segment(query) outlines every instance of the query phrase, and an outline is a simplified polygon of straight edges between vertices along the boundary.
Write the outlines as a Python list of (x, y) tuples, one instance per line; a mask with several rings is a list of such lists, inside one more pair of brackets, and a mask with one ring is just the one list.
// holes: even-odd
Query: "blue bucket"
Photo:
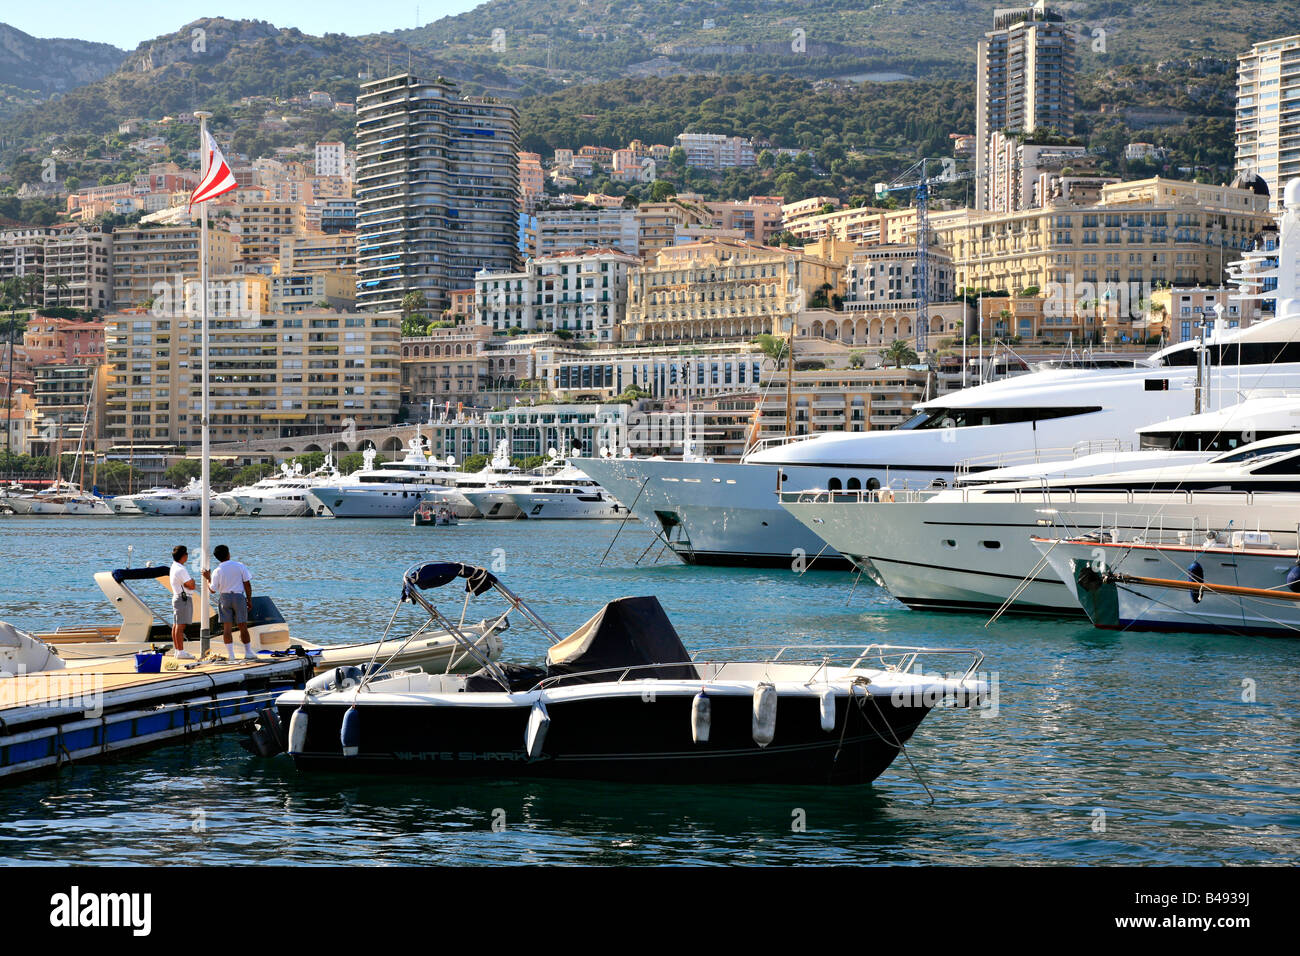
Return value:
[(144, 652), (135, 654), (136, 669), (137, 673), (160, 673), (163, 654), (148, 652)]

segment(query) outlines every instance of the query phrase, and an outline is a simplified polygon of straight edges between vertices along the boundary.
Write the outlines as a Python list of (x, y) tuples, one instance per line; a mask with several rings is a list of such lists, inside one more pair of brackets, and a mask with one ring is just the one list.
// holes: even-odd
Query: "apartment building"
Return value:
[(461, 98), (455, 84), (442, 78), (426, 82), (406, 73), (364, 83), (357, 104), (357, 157), (358, 305), (370, 311), (398, 311), (406, 293), (421, 291), (435, 309), (446, 309), (450, 291), (468, 286), (481, 268), (508, 272), (517, 266), (518, 162), (518, 116), (514, 105), (491, 98)]
[(632, 275), (627, 314), (622, 333), (623, 342), (688, 342), (718, 338), (748, 338), (761, 333), (782, 333), (823, 287), (839, 290), (844, 269), (834, 262), (806, 255), (800, 250), (782, 249), (730, 239), (716, 239), (661, 248)]
[(1220, 317), (1215, 308), (1222, 306), (1222, 323), (1229, 328), (1244, 327), (1272, 317), (1272, 313), (1262, 310), (1258, 301), (1240, 301), (1234, 298), (1238, 289), (1221, 287), (1170, 287), (1158, 290), (1151, 295), (1147, 321), (1148, 335), (1162, 335), (1171, 344), (1199, 338), (1203, 328), (1207, 334)]
[(302, 273), (320, 271), (349, 271), (355, 273), (357, 240), (354, 234), (343, 233), (332, 235), (310, 235), (286, 237), (280, 245), (279, 270), (284, 273)]
[(635, 256), (641, 253), (638, 210), (630, 208), (575, 207), (538, 209), (531, 251), (534, 257), (543, 257), (582, 248), (611, 248)]
[(520, 151), (518, 155), (518, 161), (520, 188), (520, 210), (526, 214), (531, 214), (544, 196), (545, 179), (540, 154)]
[(269, 307), (272, 312), (296, 313), (311, 310), (327, 309), (337, 311), (354, 311), (356, 303), (356, 289), (355, 274), (351, 270), (319, 271), (302, 272), (280, 272), (269, 276)]
[(1016, 294), (1029, 288), (1055, 299), (1059, 308), (1072, 312), (1074, 302), (1106, 294), (1107, 289), (1134, 299), (1160, 285), (1219, 285), (1226, 267), (1272, 223), (1267, 199), (1246, 188), (1197, 184), (1159, 178), (1103, 186), (1099, 204), (1079, 206), (1063, 203), (1005, 214), (965, 210), (932, 214), (930, 222), (940, 243), (953, 259), (957, 287), (982, 288)]
[(674, 198), (665, 202), (649, 202), (640, 204), (635, 212), (637, 228), (639, 254), (649, 258), (657, 250), (673, 245), (682, 240), (688, 232), (714, 228), (714, 216), (702, 203)]
[(755, 166), (756, 154), (752, 141), (741, 137), (704, 133), (680, 133), (675, 138), (675, 144), (684, 150), (687, 165), (710, 169), (718, 169)]
[(517, 328), (529, 332), (562, 332), (580, 340), (609, 343), (618, 341), (620, 325), (625, 315), (630, 274), (640, 263), (639, 258), (615, 249), (561, 252), (529, 259), (522, 271), (513, 273), (492, 273), (484, 270), (475, 277), (474, 321), (481, 326), (497, 332)]
[(657, 398), (700, 399), (757, 388), (765, 356), (754, 344), (744, 341), (699, 343), (689, 348), (673, 345), (647, 345), (635, 348), (580, 348), (555, 342), (536, 347), (536, 374), (552, 394), (574, 400), (607, 400), (634, 386)]
[(85, 432), (90, 439), (103, 434), (105, 400), (109, 378), (109, 365), (100, 363), (55, 364), (37, 365), (33, 368), (33, 394), (37, 416), (43, 426), (54, 425), (51, 440), (63, 443), (63, 451), (70, 452), (69, 442), (76, 443)]
[[(169, 289), (186, 276), (198, 276), (200, 261), (200, 235), (198, 223), (152, 227), (139, 226), (120, 228), (113, 232), (113, 307), (118, 310), (136, 307), (153, 299), (160, 291)], [(235, 241), (229, 232), (217, 225), (210, 225), (208, 237), (208, 270), (211, 275), (231, 273), (237, 260)]]
[[(922, 368), (894, 368), (881, 366), (873, 368), (835, 368), (782, 371), (766, 368), (759, 387), (763, 394), (760, 406), (758, 440), (837, 431), (859, 432), (895, 428), (913, 416), (913, 406), (926, 399), (929, 372)], [(833, 477), (828, 480), (829, 490), (856, 490), (858, 478), (850, 478), (845, 482)], [(787, 375), (790, 380), (790, 399), (788, 407), (785, 389)], [(794, 413), (787, 421), (788, 410)]]
[(42, 227), (20, 229), (11, 229), (0, 232), (0, 281), (13, 278), (27, 279), (33, 286), (37, 295), (43, 287), (45, 244), (49, 230)]
[(401, 345), (401, 382), (402, 402), (411, 417), (417, 420), (424, 418), (431, 406), (474, 404), (479, 391), (486, 387), (490, 373), (486, 345), (492, 338), (491, 330), (481, 325), (459, 325), (454, 327), (433, 329), (425, 336), (403, 338)]
[(752, 242), (765, 243), (782, 228), (782, 196), (752, 196), (745, 200), (706, 202), (704, 206), (712, 218), (713, 227), (720, 230), (737, 231), (740, 237)]
[(279, 260), (281, 252), (281, 245), (286, 239), (305, 233), (303, 226), (304, 205), (299, 202), (253, 201), (240, 201), (235, 208), (239, 232), (239, 257), (243, 264)]
[(1288, 37), (1257, 43), (1238, 57), (1236, 120), (1236, 167), (1245, 177), (1258, 176), (1267, 184), (1274, 212), (1279, 210), (1285, 183), (1300, 176), (1300, 33)]
[[(218, 442), (265, 439), (339, 430), (352, 421), (358, 428), (381, 427), (395, 421), (400, 399), (400, 321), (397, 317), (307, 311), (296, 314), (264, 314), (255, 318), (220, 316), (210, 319), (210, 420), (212, 439)], [(108, 315), (107, 352), (114, 373), (107, 389), (105, 433), (112, 443), (196, 445), (200, 440), (201, 355), (199, 322), (188, 314), (137, 311)]]
[(1096, 158), (1088, 155), (1086, 146), (1036, 143), (1024, 135), (1008, 135), (998, 130), (992, 134), (988, 148), (989, 161), (987, 165), (985, 186), (986, 208), (997, 213), (1044, 206), (1051, 196), (1053, 176), (1089, 172), (1096, 168)]
[(339, 142), (318, 142), (314, 149), (314, 171), (317, 176), (330, 176), (345, 179), (350, 178), (346, 155), (345, 143)]
[(78, 226), (51, 231), (45, 242), (43, 267), (45, 307), (67, 307), (88, 310), (104, 310), (111, 307), (113, 299), (112, 273), (113, 261), (113, 235), (95, 227)]
[(995, 28), (977, 44), (976, 111), (976, 209), (989, 209), (990, 196), (987, 189), (993, 134), (1002, 131), (1052, 130), (1067, 136), (1073, 133), (1074, 105), (1075, 37), (1069, 25), (1042, 0), (1030, 6), (995, 10)]

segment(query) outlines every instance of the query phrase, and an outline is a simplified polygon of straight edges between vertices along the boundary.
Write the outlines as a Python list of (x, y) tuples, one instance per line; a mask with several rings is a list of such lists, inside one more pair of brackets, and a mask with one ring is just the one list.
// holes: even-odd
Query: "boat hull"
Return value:
[[(841, 697), (835, 730), (822, 731), (816, 696), (780, 698), (775, 737), (767, 747), (759, 747), (752, 738), (753, 701), (750, 695), (713, 697), (710, 741), (694, 744), (691, 731), (692, 695), (658, 695), (649, 702), (635, 695), (548, 703), (550, 723), (541, 755), (530, 760), (525, 745), (531, 706), (366, 706), (364, 695), (358, 706), (361, 748), (355, 756), (344, 757), (339, 739), (347, 704), (311, 704), (304, 751), (293, 756), (299, 770), (347, 773), (393, 773), (445, 778), (567, 778), (641, 783), (786, 784), (865, 784), (886, 770), (930, 709), (919, 705), (896, 705), (888, 698), (872, 698), (853, 708)], [(288, 728), (295, 705), (279, 705), (280, 720)]]
[(1063, 493), (1048, 496), (1024, 494), (1022, 500), (830, 501), (825, 494), (783, 504), (792, 515), (818, 529), (827, 541), (882, 583), (896, 599), (914, 609), (965, 612), (996, 611), (1006, 605), (1006, 614), (1078, 617), (1084, 613), (1049, 562), (1044, 562), (1031, 539), (1045, 530), (1040, 521), (1050, 521), (1063, 528), (1089, 530), (1103, 524), (1124, 540), (1158, 530), (1206, 528), (1206, 523), (1219, 528), (1251, 526), (1278, 535), (1295, 534), (1294, 510), (1300, 502), (1296, 495), (1258, 496), (1247, 510), (1240, 495), (1200, 493), (1172, 501), (1158, 494), (1078, 495)]
[[(1098, 544), (1038, 542), (1040, 550), (1051, 552), (1049, 559), (1075, 600), (1096, 627), (1111, 630), (1300, 638), (1300, 603), (1285, 585), (1288, 571), (1295, 565), (1295, 554), (1247, 552), (1208, 552), (1189, 549), (1129, 548)], [(1194, 561), (1201, 565), (1204, 583), (1212, 587), (1192, 590), (1185, 587), (1155, 583), (1148, 576), (1186, 580), (1185, 566)], [(1215, 590), (1214, 585), (1262, 592), (1246, 594)], [(1126, 576), (1119, 578), (1093, 573), (1104, 567)]]
[(776, 466), (634, 459), (583, 459), (578, 463), (582, 470), (619, 501), (627, 504), (635, 516), (666, 537), (673, 552), (687, 564), (748, 567), (805, 567), (819, 554), (812, 566), (819, 570), (846, 569), (850, 563), (780, 507), (776, 496), (777, 474)]

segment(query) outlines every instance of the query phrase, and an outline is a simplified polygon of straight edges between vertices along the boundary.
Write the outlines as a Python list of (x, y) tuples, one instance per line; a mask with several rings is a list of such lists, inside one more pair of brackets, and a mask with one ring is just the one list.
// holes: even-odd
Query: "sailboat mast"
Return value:
[[(200, 286), (201, 352), (201, 550), (200, 571), (208, 571), (210, 559), (210, 498), (211, 494), (209, 404), (208, 244), (208, 203), (200, 201)], [(200, 657), (207, 654), (211, 639), (208, 585), (204, 581), (199, 585)], [(212, 114), (207, 111), (194, 111), (200, 122), (200, 183), (208, 173), (207, 121)]]

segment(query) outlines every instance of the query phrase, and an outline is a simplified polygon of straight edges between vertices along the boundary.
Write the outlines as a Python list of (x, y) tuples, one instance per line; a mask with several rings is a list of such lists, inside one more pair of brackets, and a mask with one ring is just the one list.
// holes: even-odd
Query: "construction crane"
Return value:
[[(928, 312), (930, 291), (928, 253), (929, 228), (928, 223), (928, 205), (931, 186), (973, 178), (974, 171), (957, 172), (955, 160), (950, 158), (935, 160), (922, 158), (889, 183), (876, 183), (875, 196), (879, 199), (892, 192), (915, 190), (917, 249), (917, 317), (915, 322), (916, 348), (918, 357), (925, 353), (929, 320)], [(941, 165), (943, 171), (931, 177), (930, 169), (935, 165)]]

